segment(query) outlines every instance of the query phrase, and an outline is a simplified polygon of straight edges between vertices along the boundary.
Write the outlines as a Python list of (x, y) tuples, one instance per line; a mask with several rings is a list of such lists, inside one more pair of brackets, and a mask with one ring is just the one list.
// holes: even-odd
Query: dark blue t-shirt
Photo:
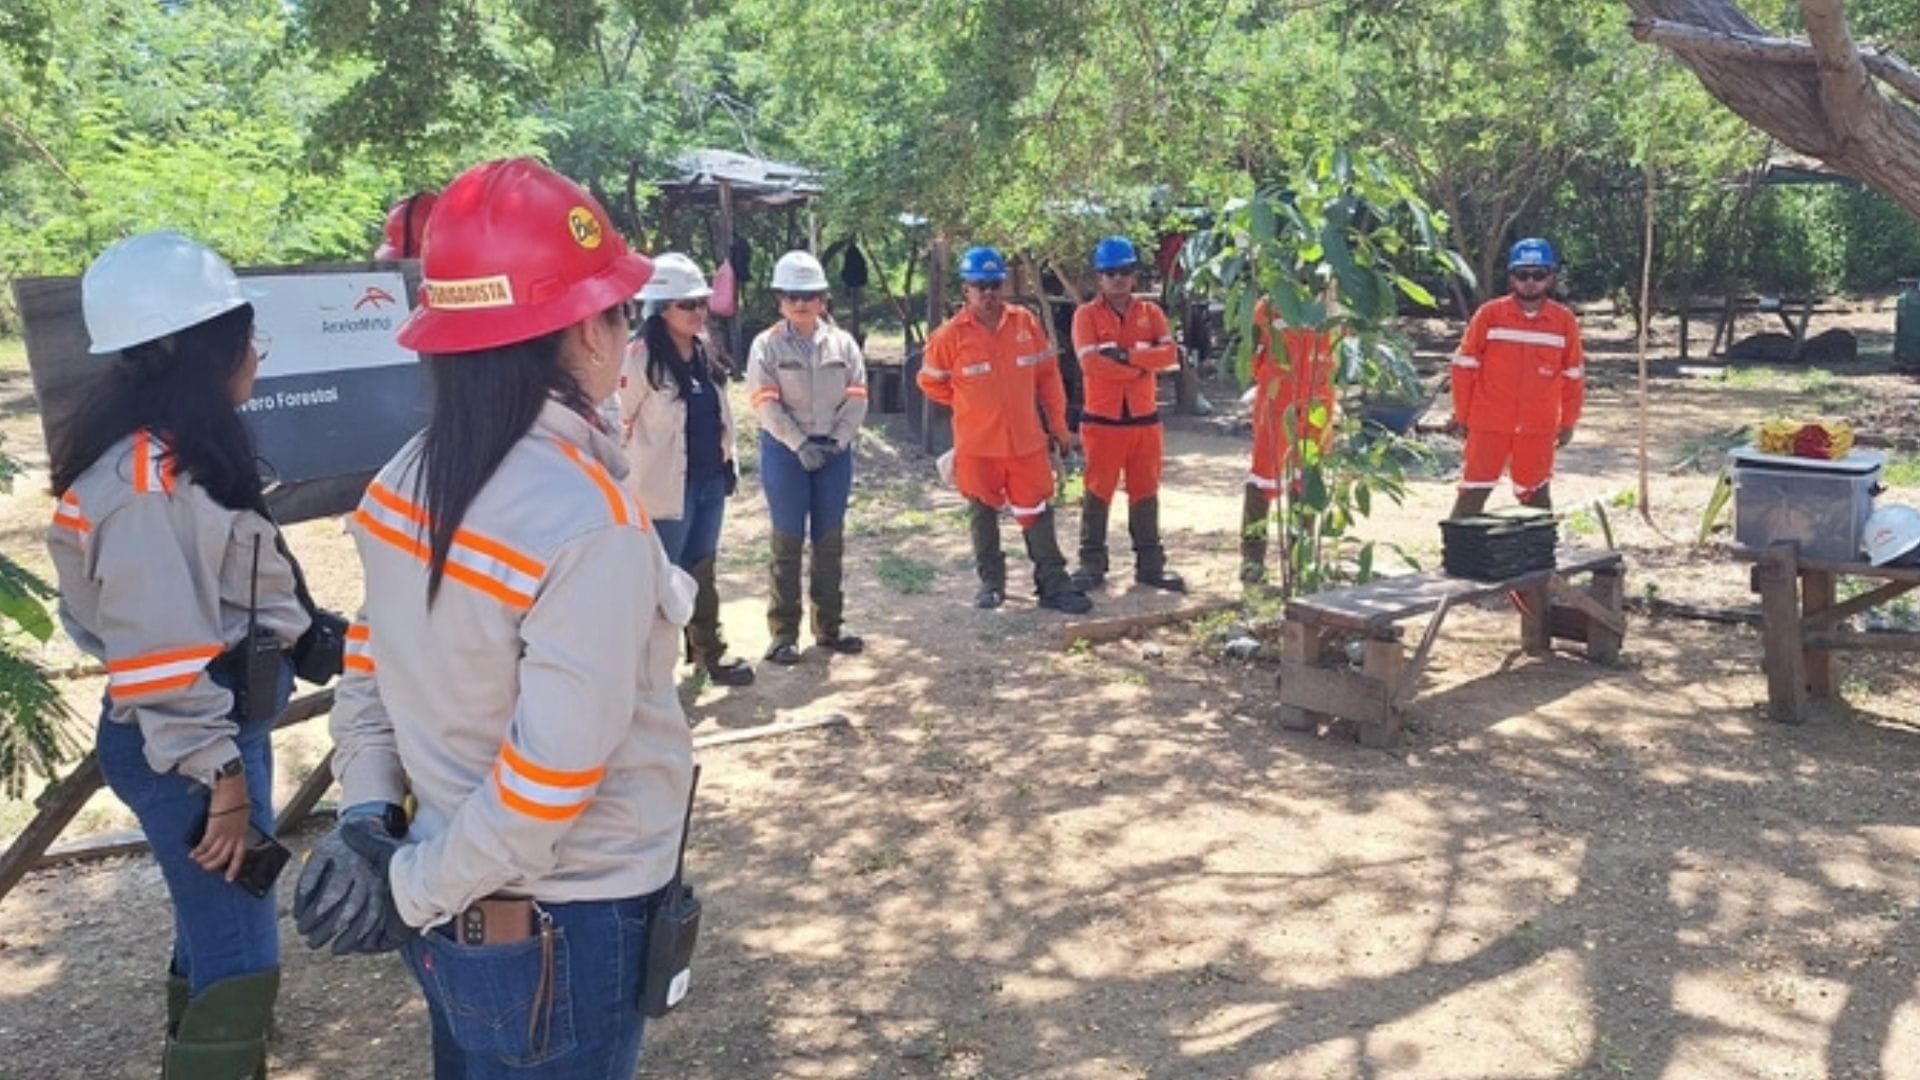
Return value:
[(687, 418), (686, 422), (687, 484), (692, 486), (709, 480), (723, 471), (724, 463), (721, 444), (722, 428), (719, 393), (724, 392), (711, 381), (710, 372), (702, 356), (697, 356), (691, 370), (686, 393)]

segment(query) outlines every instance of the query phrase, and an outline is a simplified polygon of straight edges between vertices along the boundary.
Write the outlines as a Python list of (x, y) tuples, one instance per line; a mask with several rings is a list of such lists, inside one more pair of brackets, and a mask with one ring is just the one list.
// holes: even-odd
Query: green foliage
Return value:
[(937, 573), (936, 567), (922, 560), (891, 550), (883, 551), (876, 567), (876, 572), (882, 583), (897, 592), (905, 594), (916, 594), (928, 592)]
[[(29, 773), (51, 780), (79, 748), (73, 729), (75, 717), (43, 671), (23, 654), (23, 649), (48, 641), (56, 628), (46, 606), (57, 594), (51, 586), (4, 554), (0, 554), (0, 792), (15, 800), (22, 795)], [(0, 492), (10, 493), (19, 466), (10, 455), (0, 454)]]
[[(1417, 270), (1466, 275), (1462, 257), (1445, 243), (1447, 219), (1426, 206), (1403, 176), (1371, 156), (1334, 146), (1315, 155), (1283, 184), (1263, 186), (1223, 207), (1205, 244), (1214, 253), (1196, 276), (1224, 293), (1227, 321), (1241, 344), (1237, 366), (1247, 379), (1256, 341), (1255, 308), (1264, 297), (1284, 325), (1325, 334), (1335, 342), (1333, 381), (1342, 390), (1410, 400), (1423, 393), (1411, 362), (1412, 344), (1391, 327), (1401, 297), (1426, 305), (1433, 299), (1410, 275)], [(1283, 436), (1293, 448), (1276, 506), (1283, 553), (1280, 590), (1286, 595), (1317, 591), (1344, 580), (1365, 581), (1375, 573), (1375, 546), (1353, 534), (1379, 496), (1399, 501), (1405, 493), (1404, 462), (1395, 439), (1366, 432), (1352, 415), (1335, 422), (1315, 403), (1300, 425), (1290, 410)], [(1308, 427), (1336, 430), (1330, 444), (1314, 437)], [(1274, 359), (1285, 364), (1285, 349), (1275, 340)]]

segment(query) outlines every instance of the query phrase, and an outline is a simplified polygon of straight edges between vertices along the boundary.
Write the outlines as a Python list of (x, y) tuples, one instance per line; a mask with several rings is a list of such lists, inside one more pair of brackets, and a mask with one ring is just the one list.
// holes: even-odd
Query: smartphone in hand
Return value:
[[(232, 884), (244, 889), (252, 895), (263, 898), (269, 895), (278, 877), (291, 857), (288, 849), (249, 821), (247, 849), (242, 859), (240, 871)], [(197, 847), (204, 837), (207, 821), (203, 818), (186, 840), (189, 849)]]

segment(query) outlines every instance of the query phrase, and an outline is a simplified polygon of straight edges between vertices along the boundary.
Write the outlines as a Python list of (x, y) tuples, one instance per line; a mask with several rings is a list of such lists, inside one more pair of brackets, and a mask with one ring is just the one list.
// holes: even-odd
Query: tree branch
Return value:
[(1799, 0), (1802, 14), (1817, 63), (1822, 104), (1843, 153), (1858, 148), (1861, 142), (1860, 122), (1870, 110), (1885, 103), (1869, 76), (1852, 38), (1840, 0)]
[(44, 144), (36, 138), (14, 117), (0, 113), (0, 126), (3, 126), (29, 147), (63, 178), (77, 195), (84, 200), (91, 197), (86, 188), (64, 166)]
[[(1641, 18), (1630, 22), (1630, 30), (1637, 40), (1662, 47), (1681, 55), (1723, 60), (1791, 65), (1817, 65), (1821, 61), (1813, 45), (1789, 39), (1717, 31), (1657, 18)], [(1920, 73), (1897, 56), (1876, 47), (1856, 52), (1856, 56), (1866, 70), (1908, 98), (1920, 103)]]

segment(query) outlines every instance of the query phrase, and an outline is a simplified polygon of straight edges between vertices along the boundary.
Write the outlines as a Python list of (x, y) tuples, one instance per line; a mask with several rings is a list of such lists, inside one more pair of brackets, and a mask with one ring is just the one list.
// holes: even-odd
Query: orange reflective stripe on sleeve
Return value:
[(370, 652), (370, 628), (364, 624), (355, 622), (346, 632), (343, 665), (346, 670), (370, 675), (375, 672), (376, 666)]
[(546, 821), (563, 821), (579, 816), (591, 802), (598, 784), (606, 774), (605, 766), (584, 770), (558, 770), (537, 764), (522, 756), (509, 741), (503, 743), (493, 773), (495, 785), (504, 805), (524, 815)]
[(867, 386), (857, 384), (846, 387), (845, 396), (849, 398), (865, 400), (869, 398), (869, 392)]
[(84, 540), (91, 530), (92, 526), (90, 521), (82, 512), (77, 495), (70, 490), (61, 497), (53, 517), (53, 525), (66, 528), (77, 534)]
[(782, 400), (781, 394), (777, 386), (765, 386), (754, 392), (750, 400), (750, 406), (757, 407), (763, 404)]
[[(504, 544), (463, 528), (456, 531), (444, 568), (445, 576), (489, 595), (518, 610), (528, 609), (545, 570), (544, 564)], [(426, 563), (430, 558), (430, 549), (424, 538), (428, 518), (424, 511), (377, 481), (370, 484), (354, 519), (371, 536)]]
[(216, 643), (163, 650), (111, 661), (107, 664), (110, 696), (116, 703), (190, 686), (204, 670), (209, 662), (221, 653), (221, 646)]

